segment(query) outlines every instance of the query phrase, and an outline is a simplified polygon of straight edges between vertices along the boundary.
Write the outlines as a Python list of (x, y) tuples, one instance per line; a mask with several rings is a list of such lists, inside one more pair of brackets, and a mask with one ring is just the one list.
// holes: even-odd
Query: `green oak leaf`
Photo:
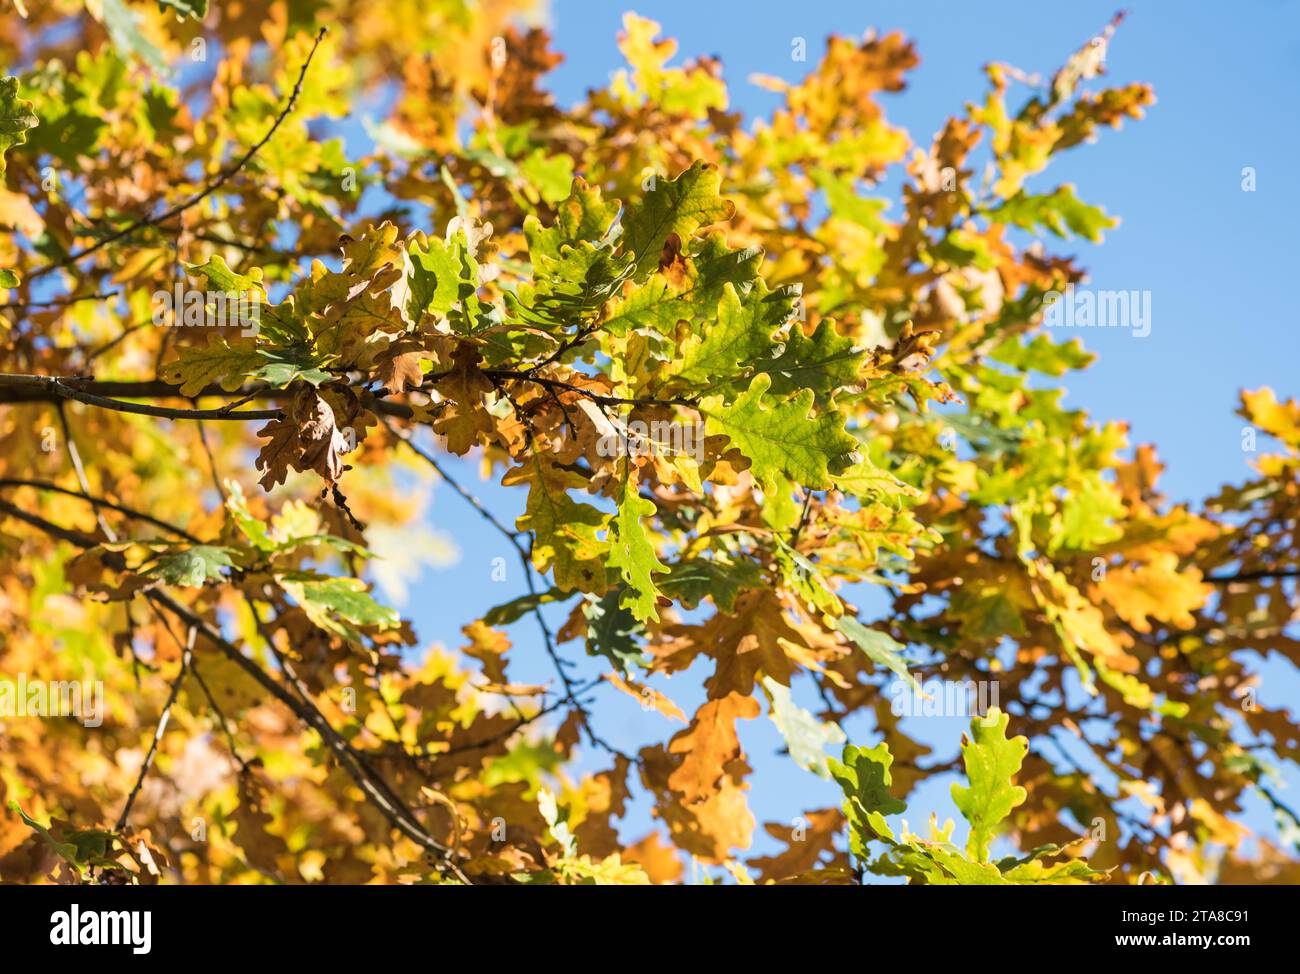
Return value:
[(1089, 471), (1078, 485), (1069, 490), (1060, 505), (1060, 515), (1053, 517), (1049, 533), (1048, 552), (1053, 555), (1058, 551), (1091, 551), (1118, 540), (1123, 536), (1123, 529), (1119, 526), (1126, 514), (1126, 509), (1119, 490), (1096, 471)]
[(1066, 855), (1071, 845), (1079, 844), (1083, 839), (1063, 845), (1049, 844), (1038, 847), (1022, 858), (1008, 857), (998, 861), (996, 867), (1008, 881), (1017, 884), (1085, 884), (1104, 877), (1110, 872), (1092, 869), (1084, 860), (1072, 859), (1049, 863), (1047, 860)]
[(19, 79), (12, 76), (0, 77), (0, 175), (4, 175), (5, 167), (4, 155), (10, 147), (26, 143), (28, 131), (36, 127), (39, 121), (33, 110), (33, 103), (18, 97)]
[(1064, 184), (1048, 195), (1026, 195), (1023, 190), (1004, 202), (989, 214), (991, 219), (1031, 231), (1040, 226), (1065, 239), (1071, 233), (1093, 242), (1101, 242), (1102, 231), (1113, 228), (1119, 222), (1099, 208), (1084, 203), (1075, 196), (1073, 185)]
[(348, 625), (373, 626), (382, 629), (396, 628), (400, 623), (400, 616), (395, 610), (380, 604), (369, 594), (363, 581), (354, 577), (330, 577), (308, 572), (287, 572), (276, 576), (285, 591), (299, 603), (311, 621), (323, 629), (348, 639), (357, 640), (357, 633)]
[(224, 483), (226, 490), (226, 510), (247, 541), (260, 551), (269, 552), (275, 549), (276, 543), (269, 535), (269, 526), (263, 521), (254, 516), (249, 509), (241, 486), (238, 481), (228, 479)]
[(770, 697), (770, 717), (785, 740), (791, 757), (799, 766), (824, 778), (830, 778), (829, 763), (824, 751), (827, 746), (844, 743), (846, 735), (835, 722), (818, 720), (814, 714), (794, 703), (790, 689), (772, 678), (765, 676), (762, 681)]
[(317, 388), (335, 377), (319, 368), (320, 364), (308, 349), (300, 347), (286, 349), (259, 349), (258, 354), (263, 363), (248, 373), (249, 378), (267, 383), (278, 388), (286, 388), (295, 381), (302, 380)]
[(581, 176), (573, 179), (568, 197), (556, 207), (556, 220), (550, 227), (544, 227), (539, 219), (531, 214), (525, 218), (523, 227), (530, 257), (536, 268), (539, 259), (548, 258), (557, 262), (560, 258), (562, 246), (604, 240), (620, 209), (618, 201), (605, 201), (598, 186), (590, 186)]
[(484, 614), (483, 620), (488, 626), (499, 627), (509, 625), (540, 606), (551, 602), (562, 601), (570, 597), (573, 593), (565, 592), (558, 588), (552, 588), (544, 592), (530, 593), (494, 607)]
[(636, 256), (636, 277), (642, 279), (657, 268), (664, 245), (669, 236), (675, 234), (684, 244), (699, 227), (730, 219), (734, 212), (734, 204), (720, 197), (720, 173), (715, 165), (697, 161), (673, 180), (655, 179), (640, 206), (632, 209), (623, 219), (623, 246)]
[(758, 283), (763, 254), (761, 249), (732, 250), (726, 246), (724, 234), (712, 232), (683, 249), (684, 269), (671, 281), (663, 274), (654, 274), (642, 284), (626, 283), (620, 296), (608, 304), (601, 317), (601, 330), (617, 336), (635, 330), (673, 338), (679, 322), (689, 322), (699, 331), (707, 334), (716, 318), (725, 287), (730, 283), (740, 295), (746, 295)]
[(237, 389), (249, 374), (264, 364), (265, 358), (250, 340), (238, 337), (229, 340), (222, 335), (212, 334), (206, 346), (194, 346), (183, 348), (176, 359), (164, 366), (160, 377), (167, 383), (180, 386), (180, 393), (185, 396), (197, 396), (209, 384), (216, 383), (228, 392)]
[(972, 719), (969, 737), (964, 738), (961, 751), (969, 783), (968, 787), (957, 784), (952, 785), (953, 801), (971, 826), (966, 852), (974, 859), (987, 862), (991, 842), (997, 833), (999, 824), (1026, 798), (1025, 788), (1012, 784), (1012, 778), (1020, 769), (1028, 748), (1027, 739), (1021, 736), (1009, 739), (1005, 736), (1010, 716), (993, 707), (987, 715)]
[(791, 399), (765, 405), (764, 396), (772, 383), (769, 375), (759, 374), (753, 378), (747, 391), (727, 406), (717, 397), (707, 400), (700, 410), (706, 417), (706, 434), (725, 435), (753, 465), (753, 475), (769, 492), (775, 489), (781, 474), (800, 485), (814, 490), (834, 486), (833, 473), (841, 473), (856, 460), (857, 440), (844, 430), (844, 417), (835, 413), (811, 414), (814, 392), (807, 388)]
[(1021, 371), (1035, 370), (1054, 377), (1060, 377), (1068, 370), (1078, 370), (1088, 367), (1097, 356), (1085, 350), (1080, 339), (1075, 338), (1062, 342), (1057, 342), (1045, 334), (1040, 334), (1025, 342), (1015, 339), (1004, 342), (995, 349), (990, 358)]
[[(797, 594), (806, 603), (825, 613), (836, 615), (843, 611), (842, 603), (828, 583), (826, 577), (816, 563), (783, 540), (779, 534), (775, 538), (776, 544), (773, 554), (785, 586)], [(789, 524), (783, 523), (781, 529), (788, 529)], [(792, 513), (795, 505), (791, 504)]]
[(637, 640), (644, 632), (644, 628), (629, 608), (623, 606), (626, 590), (623, 586), (617, 586), (599, 598), (587, 596), (581, 608), (586, 622), (585, 638), (588, 655), (605, 657), (625, 677), (631, 675), (635, 667), (647, 666), (652, 660), (643, 652)]
[(563, 331), (596, 314), (613, 298), (630, 274), (630, 259), (615, 255), (608, 247), (596, 245), (588, 241), (580, 241), (573, 244), (564, 243), (555, 257), (540, 252), (532, 257), (534, 277), (532, 284), (521, 284), (515, 292), (506, 291), (503, 297), (511, 317), (532, 325), (540, 325), (549, 331)]
[(866, 353), (864, 349), (856, 347), (851, 339), (838, 333), (833, 321), (823, 318), (811, 337), (805, 336), (797, 324), (791, 328), (790, 334), (782, 353), (770, 363), (764, 363), (760, 368), (772, 377), (771, 392), (780, 395), (792, 394), (804, 388), (812, 389), (818, 406), (826, 406), (836, 390), (853, 385), (857, 380), (858, 370)]
[(243, 294), (250, 292), (259, 295), (265, 295), (262, 268), (253, 267), (248, 274), (241, 274), (231, 269), (220, 255), (213, 254), (203, 265), (182, 262), (187, 272), (193, 276), (206, 278), (213, 290)]
[(681, 362), (672, 371), (679, 382), (708, 386), (725, 384), (708, 381), (720, 377), (728, 381), (743, 374), (770, 357), (775, 347), (773, 333), (793, 315), (798, 295), (797, 289), (785, 288), (769, 293), (759, 282), (743, 296), (730, 281), (724, 285), (715, 323), (683, 349)]
[(658, 580), (659, 590), (687, 609), (695, 609), (705, 597), (711, 597), (718, 608), (725, 612), (731, 612), (739, 595), (744, 591), (762, 586), (764, 579), (762, 568), (755, 562), (746, 558), (730, 561), (715, 557), (691, 559), (674, 563), (665, 578)]
[(418, 239), (412, 241), (406, 250), (410, 261), (408, 312), (414, 320), (426, 312), (442, 317), (447, 316), (463, 295), (461, 284), (461, 272), (467, 257), (463, 236), (455, 235), (450, 243), (436, 237), (429, 237), (422, 246)]
[(52, 822), (50, 827), (43, 826), (27, 815), (15, 800), (8, 803), (9, 810), (17, 813), (25, 824), (39, 834), (55, 853), (80, 871), (90, 866), (121, 870), (125, 868), (108, 856), (116, 837), (114, 833), (98, 829), (72, 829), (64, 827), (65, 823)]
[(306, 322), (297, 307), (295, 297), (291, 295), (278, 305), (263, 303), (258, 306), (257, 333), (261, 341), (271, 345), (285, 347), (294, 345), (303, 346), (310, 344), (312, 340), (311, 333)]
[(623, 481), (618, 510), (612, 523), (612, 536), (606, 566), (618, 570), (627, 587), (620, 604), (630, 610), (639, 622), (658, 619), (656, 604), (658, 593), (652, 574), (667, 572), (669, 568), (658, 560), (642, 519), (653, 515), (656, 510), (654, 503), (639, 496), (635, 475), (629, 470)]
[(861, 499), (875, 499), (891, 497), (920, 497), (921, 491), (905, 483), (889, 472), (877, 467), (869, 458), (865, 457), (860, 461), (839, 474), (833, 476), (835, 487), (846, 494), (850, 494)]
[(867, 841), (877, 838), (892, 842), (894, 838), (893, 832), (885, 822), (884, 816), (900, 813), (906, 810), (906, 803), (891, 795), (893, 757), (884, 741), (874, 748), (846, 745), (840, 760), (828, 759), (828, 770), (845, 794), (845, 809), (854, 838), (855, 852), (860, 855), (865, 851)]
[(1009, 881), (992, 866), (987, 863), (973, 861), (961, 856), (957, 850), (941, 846), (913, 847), (920, 854), (927, 856), (940, 866), (950, 878), (946, 880), (931, 878), (931, 882), (941, 885), (1008, 885)]
[(1001, 874), (1009, 881), (1021, 885), (1038, 884), (1069, 885), (1086, 884), (1106, 876), (1106, 872), (1093, 869), (1083, 860), (1072, 859), (1062, 862), (1049, 864), (1037, 860), (1017, 866)]
[(543, 148), (539, 147), (519, 162), (519, 171), (537, 190), (543, 200), (549, 204), (555, 204), (566, 199), (572, 182), (574, 165), (572, 157), (563, 153), (552, 153)]
[(840, 616), (835, 623), (835, 628), (859, 647), (875, 662), (887, 668), (909, 684), (913, 691), (919, 693), (923, 692), (920, 683), (908, 670), (907, 660), (901, 655), (904, 647), (885, 632), (866, 626), (852, 616)]
[(535, 454), (530, 463), (507, 472), (501, 482), (506, 486), (528, 482), (529, 490), (524, 513), (516, 520), (518, 531), (533, 533), (531, 552), (533, 564), (541, 574), (553, 570), (554, 585), (565, 591), (605, 592), (605, 564), (610, 544), (598, 536), (608, 527), (609, 516), (590, 504), (575, 502), (568, 494), (569, 488), (584, 488), (588, 483), (580, 475), (542, 462)]
[(180, 18), (190, 17), (199, 21), (206, 16), (208, 8), (208, 0), (158, 0), (159, 11), (165, 12), (168, 7), (175, 10)]
[(827, 206), (834, 217), (856, 223), (875, 233), (882, 233), (886, 228), (886, 223), (880, 215), (890, 206), (887, 200), (863, 196), (850, 179), (838, 176), (827, 170), (818, 168), (809, 173), (817, 185), (825, 194)]
[(155, 565), (148, 570), (148, 574), (157, 574), (166, 584), (190, 587), (201, 587), (210, 580), (225, 580), (221, 569), (235, 567), (231, 556), (236, 554), (235, 549), (223, 546), (201, 545), (192, 546), (159, 554)]
[(938, 242), (930, 245), (928, 249), (930, 258), (957, 267), (974, 266), (981, 270), (991, 270), (995, 265), (996, 261), (988, 241), (971, 230), (956, 228), (951, 230)]

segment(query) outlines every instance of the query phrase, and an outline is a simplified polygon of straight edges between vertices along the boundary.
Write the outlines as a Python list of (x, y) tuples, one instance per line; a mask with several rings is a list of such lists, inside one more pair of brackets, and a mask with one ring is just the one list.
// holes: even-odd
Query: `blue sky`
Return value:
[[(1047, 192), (1063, 181), (1122, 221), (1099, 247), (1082, 242), (1057, 247), (1078, 255), (1096, 288), (1150, 291), (1152, 312), (1151, 334), (1138, 340), (1124, 328), (1082, 332), (1086, 346), (1101, 357), (1089, 371), (1069, 377), (1067, 403), (1102, 419), (1128, 420), (1133, 442), (1155, 442), (1168, 469), (1161, 485), (1174, 499), (1194, 501), (1250, 474), (1240, 445), (1243, 421), (1233, 415), (1239, 388), (1272, 385), (1280, 394), (1295, 395), (1299, 345), (1289, 303), (1294, 227), (1300, 200), (1292, 181), (1300, 134), (1292, 119), (1300, 90), (1300, 4), (1291, 2), (1134, 3), (1109, 49), (1109, 81), (1153, 84), (1158, 99), (1146, 117), (1060, 158), (1028, 187)], [(926, 144), (947, 116), (986, 90), (981, 65), (994, 59), (1046, 76), (1115, 14), (1115, 2), (961, 4), (953, 2), (692, 2), (645, 0), (634, 6), (557, 0), (548, 19), (565, 62), (551, 75), (551, 89), (569, 105), (623, 64), (615, 42), (625, 8), (657, 20), (680, 42), (679, 55), (719, 55), (735, 109), (750, 118), (770, 112), (777, 97), (746, 82), (754, 72), (795, 80), (819, 60), (827, 34), (900, 29), (916, 42), (921, 59), (906, 91), (883, 99), (889, 119)], [(430, 523), (453, 538), (462, 555), (455, 567), (423, 573), (406, 607), (423, 639), (460, 646), (459, 625), (525, 589), (512, 550), (448, 490), (440, 489), (430, 510)], [(782, 742), (765, 715), (742, 726), (742, 738), (756, 771), (750, 802), (759, 821), (789, 821), (803, 810), (838, 803), (837, 790), (777, 754)], [(676, 728), (609, 689), (601, 689), (594, 709), (601, 732), (627, 750), (665, 738)], [(527, 618), (513, 628), (512, 679), (544, 681), (552, 676)], [(1266, 664), (1261, 698), (1270, 707), (1298, 699), (1300, 684), (1289, 664)], [(909, 821), (919, 828), (932, 810), (956, 818), (945, 779), (913, 794)], [(451, 466), (505, 520), (517, 513), (519, 498), (492, 483), (479, 483), (471, 466), (453, 462)], [(923, 733), (942, 761), (954, 754), (964, 721), (930, 717)], [(701, 701), (701, 667), (656, 685), (689, 711)], [(651, 824), (644, 801), (628, 817), (623, 837), (635, 840)], [(576, 642), (563, 647), (590, 677), (600, 674)], [(793, 37), (807, 39), (808, 63), (794, 63), (789, 55)], [(1252, 804), (1248, 824), (1272, 832), (1269, 814)], [(507, 580), (492, 582), (493, 558), (506, 558)], [(1294, 805), (1298, 778), (1291, 767), (1283, 799)], [(1242, 190), (1244, 167), (1255, 169), (1256, 191)], [(581, 763), (592, 770), (607, 766), (607, 758), (587, 754)], [(869, 744), (867, 728), (849, 724), (850, 739)], [(759, 833), (757, 850), (772, 848)]]

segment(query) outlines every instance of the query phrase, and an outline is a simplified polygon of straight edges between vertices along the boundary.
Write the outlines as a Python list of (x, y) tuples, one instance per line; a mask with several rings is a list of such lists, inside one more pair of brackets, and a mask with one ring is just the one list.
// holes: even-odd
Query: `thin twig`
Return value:
[(809, 522), (809, 517), (811, 508), (811, 504), (815, 491), (806, 488), (805, 497), (802, 508), (800, 518), (791, 538), (790, 547), (797, 550), (798, 544), (802, 534)]
[(93, 495), (86, 491), (76, 491), (47, 481), (16, 478), (0, 478), (0, 488), (11, 487), (26, 487), (43, 491), (53, 492), (85, 500), (94, 506), (111, 510), (133, 519), (152, 524), (194, 544), (203, 544), (200, 539), (186, 531), (168, 522), (136, 509), (110, 501), (100, 496)]
[[(530, 596), (536, 601), (537, 589), (534, 581), (532, 560), (529, 553), (520, 540), (521, 534), (508, 529), (475, 497), (449, 476), (435, 457), (420, 447), (408, 436), (393, 429), (388, 423), (384, 426), (422, 459), (491, 525), (506, 538), (518, 555)], [(559, 655), (553, 634), (541, 611), (541, 604), (534, 604), (531, 609), (542, 636), (544, 648), (564, 687), (564, 699), (575, 708), (582, 722), (583, 729), (594, 746), (634, 763), (639, 759), (626, 754), (603, 739), (593, 729), (589, 711), (579, 699), (580, 692), (569, 675), (566, 668), (570, 664)]]
[(231, 755), (240, 768), (241, 772), (245, 773), (249, 772), (249, 764), (239, 753), (233, 733), (226, 718), (212, 692), (202, 675), (197, 665), (191, 664), (191, 672), (203, 693), (226, 737)]
[(388, 432), (406, 444), (414, 454), (427, 463), (439, 476), (445, 482), (483, 518), (500, 533), (508, 539), (517, 552), (523, 554), (524, 550), (519, 541), (520, 532), (510, 530), (486, 508), (483, 503), (448, 474), (439, 460), (415, 442), (409, 434), (395, 428), (386, 421), (380, 420)]
[[(158, 747), (169, 721), (171, 709), (177, 699), (179, 691), (190, 665), (197, 632), (196, 628), (192, 626), (188, 629), (186, 643), (183, 648), (180, 670), (172, 682), (168, 698), (162, 710), (150, 747), (142, 764), (135, 783), (129, 794), (114, 830), (119, 833), (125, 828), (133, 804), (153, 763)], [(175, 638), (169, 627), (168, 632)]]
[(203, 447), (209, 464), (209, 468), (214, 487), (224, 503), (227, 498), (226, 490), (222, 483), (218, 472), (214, 453), (209, 443), (205, 423), (201, 420), (196, 423), (200, 441)]
[(117, 541), (116, 534), (103, 516), (98, 503), (91, 498), (89, 483), (65, 413), (64, 405), (61, 401), (56, 404), (56, 409), (65, 440), (65, 447), (82, 491), (82, 496), (91, 503), (98, 524), (109, 541)]
[(641, 405), (645, 406), (666, 405), (675, 405), (698, 409), (699, 401), (689, 398), (670, 398), (662, 399), (650, 397), (630, 398), (603, 395), (562, 380), (552, 379), (531, 374), (531, 371), (522, 371), (510, 369), (485, 369), (482, 373), (490, 379), (530, 382), (549, 388), (560, 389), (578, 394), (600, 405), (610, 406), (619, 405)]
[(233, 164), (225, 169), (199, 192), (155, 217), (142, 218), (56, 263), (44, 266), (27, 275), (28, 281), (37, 279), (55, 270), (75, 264), (84, 258), (144, 228), (165, 223), (198, 204), (218, 190), (243, 169), (270, 140), (291, 112), (300, 94), (307, 71), (316, 52), (327, 31), (323, 26), (318, 33), (311, 49), (301, 68), (297, 80), (286, 104), (261, 139), (250, 148)]
[(60, 298), (43, 301), (32, 301), (0, 303), (0, 310), (22, 310), (38, 308), (46, 308), (63, 307), (82, 302), (103, 300), (118, 295), (118, 290), (104, 292), (65, 296)]
[(1248, 571), (1225, 576), (1211, 575), (1205, 577), (1205, 581), (1212, 584), (1223, 585), (1241, 582), (1300, 577), (1300, 568), (1280, 568), (1276, 569), (1264, 569)]
[(147, 326), (153, 324), (151, 320), (134, 323), (126, 327), (115, 337), (89, 351), (86, 355), (85, 361), (87, 366), (101, 356), (117, 346), (132, 334)]

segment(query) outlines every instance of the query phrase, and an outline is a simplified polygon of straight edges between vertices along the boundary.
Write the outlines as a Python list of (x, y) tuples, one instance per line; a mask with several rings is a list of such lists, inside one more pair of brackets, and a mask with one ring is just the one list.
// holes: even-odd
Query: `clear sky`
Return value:
[[(1155, 442), (1168, 469), (1161, 486), (1176, 500), (1197, 500), (1249, 474), (1241, 447), (1242, 420), (1233, 415), (1238, 389), (1270, 385), (1285, 396), (1300, 393), (1300, 341), (1291, 307), (1300, 133), (1294, 121), (1300, 86), (1300, 4), (1283, 0), (1241, 0), (1234, 2), (1135, 2), (1109, 49), (1110, 82), (1149, 81), (1158, 99), (1146, 117), (1060, 158), (1028, 188), (1047, 192), (1063, 181), (1075, 184), (1079, 196), (1122, 220), (1100, 246), (1070, 243), (1096, 288), (1150, 291), (1151, 334), (1137, 339), (1126, 329), (1093, 329), (1080, 334), (1100, 359), (1089, 371), (1068, 377), (1068, 403), (1101, 418), (1131, 421), (1133, 442)], [(745, 80), (755, 72), (794, 80), (819, 60), (827, 34), (900, 29), (916, 42), (921, 59), (906, 91), (883, 98), (888, 118), (926, 144), (948, 116), (985, 92), (982, 64), (997, 59), (1046, 76), (1116, 13), (1116, 2), (1016, 0), (975, 4), (926, 0), (891, 2), (642, 0), (634, 5), (557, 0), (549, 15), (555, 46), (567, 59), (552, 75), (551, 89), (568, 105), (623, 64), (615, 42), (625, 8), (659, 21), (685, 54), (718, 55), (731, 90), (732, 108), (751, 118), (769, 113), (777, 98)], [(447, 489), (436, 493), (429, 522), (454, 540), (462, 555), (456, 566), (423, 573), (405, 607), (423, 638), (460, 646), (459, 625), (524, 590), (512, 552)], [(756, 771), (750, 802), (759, 821), (789, 821), (801, 811), (838, 803), (838, 790), (776, 755), (782, 740), (765, 717), (742, 724), (742, 738)], [(606, 688), (594, 708), (601, 731), (626, 750), (667, 737), (673, 727)], [(512, 680), (546, 680), (551, 676), (527, 618), (513, 628)], [(1300, 684), (1289, 664), (1267, 664), (1260, 698), (1270, 707), (1300, 699)], [(945, 780), (916, 792), (907, 818), (918, 827), (932, 810), (956, 817)], [(942, 761), (954, 754), (964, 722), (932, 718), (924, 733)], [(513, 518), (519, 502), (510, 491), (477, 481), (468, 465), (453, 464), (497, 512)], [(698, 669), (657, 685), (688, 711), (702, 700)], [(635, 840), (651, 823), (643, 801), (630, 815), (623, 837)], [(510, 572), (504, 583), (491, 582), (492, 559), (505, 556)], [(1283, 799), (1295, 805), (1300, 779), (1290, 767)], [(1246, 817), (1250, 825), (1271, 831), (1268, 815), (1257, 805)], [(807, 40), (808, 63), (791, 61), (794, 37)], [(1256, 191), (1242, 191), (1243, 168), (1255, 169)], [(867, 729), (849, 725), (850, 738), (868, 745)], [(607, 759), (588, 755), (587, 768), (604, 768)], [(583, 658), (577, 642), (564, 647), (567, 656)], [(602, 670), (584, 660), (584, 674)]]

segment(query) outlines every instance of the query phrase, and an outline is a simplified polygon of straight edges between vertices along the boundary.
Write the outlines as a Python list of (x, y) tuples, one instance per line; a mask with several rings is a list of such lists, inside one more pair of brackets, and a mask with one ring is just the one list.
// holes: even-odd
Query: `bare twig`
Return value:
[(438, 855), (449, 870), (468, 885), (470, 881), (453, 860), (454, 851), (436, 840), (426, 832), (413, 811), (375, 770), (366, 756), (355, 748), (333, 726), (312, 700), (308, 689), (288, 659), (280, 652), (259, 613), (253, 598), (248, 592), (243, 592), (256, 627), (286, 677), (300, 705), (296, 710), (321, 737), (363, 790), (389, 819), (392, 824), (427, 850)]
[(119, 291), (112, 291), (66, 296), (59, 298), (42, 301), (31, 301), (0, 303), (0, 310), (25, 310), (29, 309), (63, 307), (82, 302), (103, 300), (117, 295)]
[(203, 543), (200, 539), (186, 531), (168, 522), (136, 509), (113, 502), (84, 490), (77, 491), (47, 481), (16, 478), (0, 478), (0, 488), (13, 487), (26, 487), (38, 490), (52, 492), (83, 499), (94, 506), (114, 511), (130, 518), (154, 525), (194, 544)]
[(82, 496), (89, 501), (94, 509), (97, 522), (106, 537), (111, 541), (117, 541), (116, 534), (103, 516), (98, 503), (91, 497), (88, 479), (66, 416), (63, 401), (56, 403), (56, 409), (65, 440), (65, 447), (82, 491)]
[(163, 224), (188, 210), (213, 194), (243, 169), (270, 140), (292, 111), (300, 94), (306, 74), (318, 47), (328, 30), (323, 26), (318, 33), (311, 49), (301, 68), (297, 80), (286, 104), (261, 139), (197, 193), (156, 216), (140, 219), (56, 263), (44, 266), (28, 274), (28, 280), (34, 280), (54, 271), (75, 264), (84, 258), (144, 228)]
[(1247, 571), (1229, 575), (1212, 575), (1204, 577), (1206, 582), (1218, 585), (1224, 585), (1242, 582), (1300, 577), (1300, 568), (1279, 568), (1275, 569), (1263, 569)]
[(198, 666), (191, 662), (191, 672), (203, 693), (227, 740), (229, 749), (232, 757), (240, 767), (241, 772), (247, 773), (249, 769), (249, 764), (239, 753), (233, 732), (213, 693), (204, 679)]
[(810, 517), (811, 505), (815, 491), (806, 488), (805, 498), (802, 507), (800, 518), (791, 538), (790, 547), (797, 550), (798, 544), (803, 532), (809, 523)]
[(145, 779), (153, 763), (158, 747), (168, 724), (171, 710), (177, 698), (185, 676), (190, 667), (197, 630), (192, 626), (188, 630), (186, 642), (183, 647), (181, 666), (177, 675), (172, 682), (168, 698), (163, 708), (149, 749), (142, 764), (134, 785), (129, 794), (115, 827), (115, 831), (120, 833), (126, 826), (132, 806), (142, 787)]
[(206, 427), (201, 419), (197, 424), (199, 438), (206, 455), (213, 484), (218, 495), (224, 502), (227, 498), (226, 490), (220, 479), (214, 453), (209, 443)]
[[(275, 410), (250, 410), (231, 412), (237, 405), (256, 399), (280, 399), (290, 394), (284, 389), (263, 383), (256, 383), (233, 390), (226, 390), (217, 385), (210, 385), (191, 395), (182, 394), (178, 386), (158, 380), (99, 380), (82, 377), (0, 373), (0, 403), (45, 403), (71, 399), (93, 406), (172, 419), (266, 420), (276, 418), (281, 414)], [(142, 399), (180, 399), (191, 401), (206, 397), (222, 397), (233, 401), (215, 409), (178, 409), (139, 405), (121, 400)], [(404, 418), (412, 417), (412, 409), (405, 404), (375, 399), (369, 405), (378, 414)]]
[[(537, 593), (530, 554), (521, 541), (521, 533), (509, 530), (473, 495), (447, 474), (445, 469), (434, 456), (414, 442), (410, 436), (394, 429), (385, 422), (385, 427), (424, 461), (511, 544), (517, 554), (524, 573), (529, 595), (535, 598)], [(578, 697), (586, 690), (579, 690), (567, 672), (568, 662), (561, 658), (556, 647), (555, 639), (538, 603), (534, 604), (531, 610), (542, 636), (544, 648), (564, 688), (564, 700), (570, 704), (580, 716), (583, 729), (594, 746), (634, 763), (638, 761), (607, 742), (593, 730), (589, 711)]]

